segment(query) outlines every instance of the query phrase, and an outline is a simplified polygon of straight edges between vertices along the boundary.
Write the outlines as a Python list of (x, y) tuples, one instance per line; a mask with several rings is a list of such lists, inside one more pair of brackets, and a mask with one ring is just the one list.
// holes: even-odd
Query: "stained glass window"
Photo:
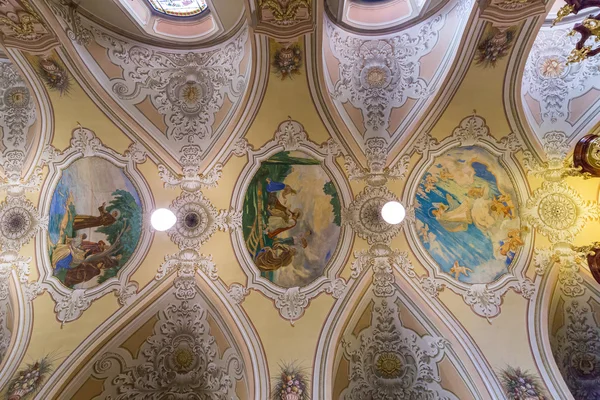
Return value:
[(184, 17), (198, 15), (208, 8), (205, 0), (148, 0), (150, 4), (156, 11), (167, 15)]

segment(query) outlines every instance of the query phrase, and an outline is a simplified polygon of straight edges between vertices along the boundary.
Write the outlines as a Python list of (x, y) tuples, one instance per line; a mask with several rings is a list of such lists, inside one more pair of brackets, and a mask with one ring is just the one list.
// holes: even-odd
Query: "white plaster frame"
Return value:
[[(48, 255), (48, 232), (45, 230), (37, 234), (37, 240), (41, 245), (36, 247), (36, 254), (40, 275), (38, 283), (40, 290), (48, 290), (56, 304), (55, 309), (57, 319), (63, 323), (75, 320), (96, 300), (111, 292), (115, 291), (122, 306), (128, 305), (136, 293), (138, 288), (137, 284), (129, 281), (130, 277), (143, 260), (148, 250), (152, 238), (151, 231), (143, 227), (137, 248), (126, 265), (119, 271), (118, 275), (93, 288), (87, 289), (70, 289), (66, 287), (54, 276)], [(49, 169), (49, 173), (41, 191), (40, 203), (43, 211), (41, 215), (48, 215), (53, 194), (63, 171), (74, 162), (84, 157), (99, 157), (108, 161), (118, 167), (122, 168), (138, 192), (142, 206), (143, 219), (144, 223), (148, 220), (147, 211), (153, 209), (154, 202), (150, 190), (141, 173), (136, 169), (136, 164), (145, 161), (145, 151), (140, 149), (139, 144), (134, 142), (126, 152), (122, 155), (109, 148), (104, 146), (92, 131), (82, 127), (73, 130), (73, 135), (69, 147), (61, 152), (50, 146), (47, 147), (43, 157)]]
[[(453, 134), (439, 142), (427, 135), (416, 142), (410, 150), (421, 154), (421, 158), (417, 163), (407, 181), (406, 187), (411, 188), (403, 193), (403, 202), (407, 205), (413, 205), (420, 180), (436, 158), (451, 149), (463, 146), (477, 146), (496, 156), (508, 175), (516, 192), (518, 205), (521, 210), (529, 193), (526, 183), (526, 178), (514, 156), (517, 151), (524, 149), (521, 140), (513, 133), (497, 141), (491, 134), (484, 119), (476, 114), (463, 119), (458, 127), (454, 129)], [(460, 295), (475, 313), (489, 320), (499, 314), (503, 295), (511, 288), (529, 300), (535, 293), (533, 282), (524, 275), (532, 256), (533, 246), (533, 234), (527, 234), (523, 239), (525, 243), (514, 259), (507, 274), (493, 282), (485, 284), (471, 284), (454, 280), (448, 275), (440, 270), (436, 262), (423, 247), (418, 237), (415, 220), (404, 226), (409, 245), (419, 261), (429, 271), (429, 279), (421, 279), (422, 282), (434, 283), (435, 290), (429, 292), (434, 296), (445, 287)], [(526, 225), (521, 219), (521, 226)]]
[[(347, 282), (337, 276), (349, 256), (353, 241), (353, 232), (342, 223), (339, 243), (323, 275), (308, 285), (303, 287), (282, 288), (274, 284), (260, 275), (259, 271), (248, 253), (241, 228), (231, 232), (231, 236), (235, 254), (248, 278), (247, 289), (254, 289), (259, 291), (272, 300), (283, 318), (287, 319), (292, 323), (302, 316), (311, 299), (325, 291), (337, 298), (341, 295)], [(342, 209), (346, 208), (352, 200), (350, 188), (343, 173), (334, 160), (339, 151), (339, 147), (328, 142), (320, 146), (309, 140), (303, 126), (298, 122), (290, 119), (281, 123), (275, 133), (274, 139), (268, 142), (257, 151), (247, 147), (248, 162), (239, 177), (233, 193), (231, 207), (241, 213), (247, 188), (251, 180), (261, 166), (261, 162), (282, 151), (301, 151), (322, 162), (322, 166), (337, 187)]]

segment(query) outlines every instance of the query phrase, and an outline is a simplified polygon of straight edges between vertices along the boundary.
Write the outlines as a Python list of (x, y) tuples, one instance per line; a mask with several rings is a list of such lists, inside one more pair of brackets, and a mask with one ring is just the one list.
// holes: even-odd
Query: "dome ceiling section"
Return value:
[(542, 26), (535, 40), (524, 67), (523, 79), (521, 85), (521, 100), (526, 118), (532, 130), (541, 141), (548, 132), (561, 132), (566, 135), (570, 143), (574, 143), (600, 120), (597, 116), (600, 109), (600, 70), (592, 60), (567, 65), (567, 58), (578, 40), (578, 36), (568, 36), (574, 22), (570, 19), (551, 28), (549, 21)]
[(374, 137), (385, 138), (388, 150), (394, 147), (402, 137), (402, 133), (410, 130), (415, 125), (435, 96), (456, 55), (456, 50), (462, 36), (469, 13), (471, 1), (459, 1), (447, 6), (438, 14), (402, 32), (391, 35), (365, 38), (349, 32), (337, 26), (326, 17), (323, 51), (323, 67), (327, 89), (337, 111), (359, 145)]
[(133, 118), (139, 123), (178, 160), (186, 152), (193, 151), (202, 161), (219, 140), (228, 139), (222, 135), (239, 109), (247, 89), (252, 69), (252, 52), (247, 27), (243, 26), (233, 37), (218, 46), (194, 51), (167, 51), (128, 40), (109, 32), (88, 20), (87, 28), (94, 39), (86, 46), (77, 46), (82, 59), (109, 95)]
[[(64, 391), (57, 396), (71, 398), (77, 394), (96, 399), (146, 396), (150, 398), (172, 398), (237, 399), (256, 398), (258, 385), (265, 386), (264, 379), (253, 372), (251, 366), (256, 363), (265, 364), (263, 356), (254, 352), (251, 346), (245, 346), (241, 329), (217, 299), (211, 298), (210, 289), (198, 287), (193, 276), (179, 277), (175, 281), (174, 288), (166, 292), (153, 303), (148, 305), (127, 325), (113, 331), (114, 336), (91, 359), (82, 357), (85, 364), (77, 367), (77, 374)], [(97, 381), (104, 382), (98, 391)]]
[[(215, 41), (230, 34), (240, 25), (245, 11), (243, 2), (239, 0), (222, 0), (214, 2), (210, 0), (198, 0), (199, 2), (178, 1), (169, 3), (182, 6), (167, 8), (165, 12), (158, 11), (159, 7), (164, 9), (164, 2), (157, 0), (109, 0), (101, 2), (93, 0), (81, 0), (77, 7), (81, 14), (111, 31), (116, 32), (130, 39), (161, 46), (174, 45), (186, 46)], [(197, 8), (205, 8), (199, 12), (195, 12), (191, 5), (201, 4)]]
[(345, 28), (354, 31), (382, 31), (391, 30), (400, 26), (405, 26), (409, 23), (414, 24), (427, 17), (443, 6), (449, 0), (361, 0), (327, 0), (325, 7), (332, 19)]

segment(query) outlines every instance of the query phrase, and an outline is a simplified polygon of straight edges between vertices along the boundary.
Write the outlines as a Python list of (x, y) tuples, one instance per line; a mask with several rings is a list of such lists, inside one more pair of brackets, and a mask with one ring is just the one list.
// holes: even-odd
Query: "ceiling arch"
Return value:
[(431, 102), (450, 68), (456, 55), (456, 49), (462, 38), (462, 33), (468, 19), (469, 2), (450, 2), (437, 13), (416, 25), (392, 34), (363, 37), (338, 27), (326, 15), (323, 22), (322, 71), (327, 93), (339, 116), (358, 145), (364, 149), (366, 140), (376, 137), (382, 138), (388, 143), (385, 147), (389, 150), (416, 127), (417, 122)]
[(526, 60), (520, 65), (524, 72), (521, 84), (520, 100), (528, 125), (540, 142), (548, 132), (563, 132), (568, 138), (570, 144), (574, 144), (578, 139), (589, 132), (600, 120), (597, 116), (600, 104), (597, 100), (600, 89), (600, 73), (593, 60), (570, 64), (566, 61), (578, 38), (570, 35), (573, 24), (582, 20), (585, 16), (573, 16), (554, 25), (552, 21), (556, 18), (556, 12), (564, 2), (557, 1), (553, 6), (536, 36)]
[(207, 284), (180, 270), (175, 280), (169, 279), (169, 284), (160, 286), (166, 291), (156, 297), (148, 297), (137, 313), (129, 313), (128, 322), (105, 327), (109, 330), (102, 333), (105, 338), (104, 345), (94, 350), (93, 355), (73, 360), (72, 365), (73, 376), (59, 392), (54, 390), (55, 395), (82, 398), (98, 398), (147, 395), (159, 396), (180, 395), (194, 395), (209, 399), (221, 399), (225, 395), (233, 399), (249, 399), (264, 395), (267, 376), (264, 372), (265, 362), (263, 354), (254, 352), (255, 347), (246, 343), (249, 325), (240, 326)]

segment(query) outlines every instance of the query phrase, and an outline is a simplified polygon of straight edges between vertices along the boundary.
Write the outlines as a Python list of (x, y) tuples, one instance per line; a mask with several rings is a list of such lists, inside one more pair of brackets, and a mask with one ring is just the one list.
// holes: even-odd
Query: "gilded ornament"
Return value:
[(274, 22), (278, 25), (286, 26), (294, 24), (297, 19), (297, 15), (300, 9), (306, 9), (310, 17), (312, 11), (311, 0), (259, 0), (258, 4), (261, 10), (266, 10), (272, 14)]

